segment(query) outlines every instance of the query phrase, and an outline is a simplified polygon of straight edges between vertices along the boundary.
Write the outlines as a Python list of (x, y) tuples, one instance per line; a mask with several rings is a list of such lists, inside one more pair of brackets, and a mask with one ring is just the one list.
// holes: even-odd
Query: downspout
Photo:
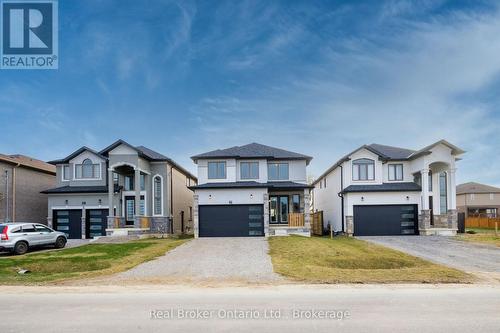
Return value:
[(342, 232), (343, 234), (345, 230), (344, 223), (344, 199), (343, 188), (344, 190), (343, 183), (343, 166), (341, 165), (340, 164), (341, 176), (340, 182), (341, 186), (341, 190), (338, 194), (338, 195), (341, 199), (341, 220)]
[(170, 168), (170, 210), (171, 221), (170, 225), (171, 233), (172, 235), (174, 232), (174, 227), (173, 225), (174, 221), (173, 202), (173, 168), (171, 165)]
[(5, 191), (6, 195), (5, 200), (5, 209), (6, 213), (5, 218), (5, 222), (9, 222), (9, 181), (8, 170), (5, 170)]
[(13, 186), (12, 193), (12, 198), (13, 202), (12, 204), (13, 208), (12, 215), (12, 222), (16, 222), (16, 168), (20, 166), (20, 163), (17, 164), (17, 165), (13, 167), (12, 176), (12, 188)]

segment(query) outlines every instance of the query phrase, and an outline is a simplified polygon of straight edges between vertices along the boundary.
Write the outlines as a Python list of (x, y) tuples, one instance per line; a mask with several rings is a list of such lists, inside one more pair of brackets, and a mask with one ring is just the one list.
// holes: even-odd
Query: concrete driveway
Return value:
[(450, 237), (430, 236), (366, 236), (357, 238), (395, 249), (419, 257), (438, 263), (465, 271), (474, 273), (485, 272), (500, 273), (500, 248), (486, 245), (482, 245), (460, 241)]
[(157, 259), (140, 265), (130, 270), (111, 277), (116, 283), (117, 279), (129, 280), (154, 281), (164, 281), (180, 283), (189, 282), (237, 282), (266, 283), (281, 280), (280, 276), (274, 273), (270, 257), (268, 253), (268, 244), (266, 238), (200, 238), (188, 242), (176, 248)]

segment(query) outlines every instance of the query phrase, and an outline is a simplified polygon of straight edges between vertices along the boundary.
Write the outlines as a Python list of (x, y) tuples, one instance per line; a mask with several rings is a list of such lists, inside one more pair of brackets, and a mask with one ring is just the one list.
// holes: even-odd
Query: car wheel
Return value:
[(22, 241), (17, 243), (16, 244), (14, 248), (14, 253), (18, 255), (20, 255), (24, 254), (28, 251), (29, 247), (27, 243)]
[(64, 248), (66, 244), (67, 241), (66, 240), (64, 237), (58, 237), (55, 243), (55, 248)]

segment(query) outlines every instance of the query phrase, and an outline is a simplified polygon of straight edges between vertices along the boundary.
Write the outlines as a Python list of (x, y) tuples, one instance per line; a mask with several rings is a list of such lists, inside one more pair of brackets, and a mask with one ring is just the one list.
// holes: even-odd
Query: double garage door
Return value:
[(199, 205), (199, 237), (237, 237), (264, 236), (263, 205)]
[(399, 235), (414, 235), (418, 234), (418, 217), (416, 205), (362, 205), (358, 206), (354, 206), (354, 214), (353, 218), (354, 224), (354, 235), (359, 236)]
[[(67, 237), (71, 239), (82, 239), (82, 210), (53, 210), (53, 225), (55, 230), (66, 233)], [(102, 236), (106, 235), (108, 209), (90, 209), (85, 211), (86, 213), (85, 234), (86, 238), (92, 238), (98, 236)]]

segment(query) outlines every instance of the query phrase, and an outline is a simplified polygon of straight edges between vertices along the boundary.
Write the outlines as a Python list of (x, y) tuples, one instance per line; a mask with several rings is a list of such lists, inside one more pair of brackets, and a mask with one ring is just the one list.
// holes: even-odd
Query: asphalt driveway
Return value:
[(395, 249), (419, 257), (438, 263), (472, 273), (487, 272), (500, 273), (500, 248), (492, 246), (476, 244), (462, 241), (450, 237), (430, 236), (366, 236), (357, 238)]
[(132, 280), (170, 281), (179, 283), (188, 282), (220, 282), (225, 281), (263, 283), (281, 280), (280, 276), (273, 272), (273, 268), (268, 251), (268, 244), (266, 238), (239, 238), (201, 238), (190, 241), (168, 252), (163, 256), (157, 259), (140, 265), (128, 271), (119, 274), (112, 277), (113, 281), (117, 279)]

